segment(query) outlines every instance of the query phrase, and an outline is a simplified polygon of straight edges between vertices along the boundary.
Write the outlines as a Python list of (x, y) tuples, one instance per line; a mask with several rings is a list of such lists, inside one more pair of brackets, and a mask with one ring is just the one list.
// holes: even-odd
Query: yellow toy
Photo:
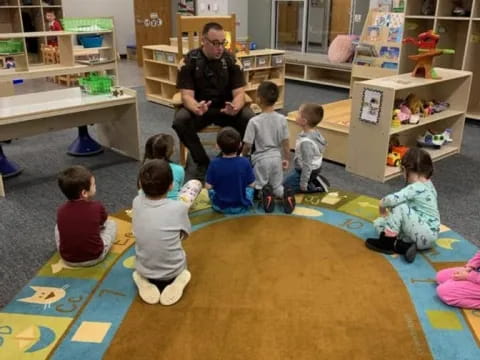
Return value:
[(395, 109), (393, 112), (392, 121), (392, 127), (395, 128), (400, 127), (401, 125), (401, 121), (399, 117), (399, 116), (401, 112), (399, 109)]

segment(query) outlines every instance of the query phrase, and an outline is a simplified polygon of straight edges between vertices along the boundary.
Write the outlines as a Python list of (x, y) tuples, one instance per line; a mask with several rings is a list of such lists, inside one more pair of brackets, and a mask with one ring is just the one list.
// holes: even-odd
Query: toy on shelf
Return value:
[(417, 139), (417, 143), (419, 147), (432, 147), (436, 149), (440, 149), (444, 145), (453, 141), (451, 137), (451, 129), (447, 129), (441, 133), (436, 133), (431, 130), (427, 130), (423, 136), (421, 136)]
[(434, 15), (435, 14), (436, 4), (435, 0), (423, 0), (423, 2), (421, 10), (421, 15), (430, 16)]
[(452, 10), (452, 16), (465, 17), (469, 17), (470, 15), (470, 10), (469, 10), (464, 6), (463, 5), (463, 1), (461, 0), (453, 0), (454, 6)]
[(402, 125), (400, 114), (401, 116), (401, 110), (397, 109), (396, 108), (393, 112), (392, 117), (392, 125), (390, 125), (394, 128), (397, 128), (401, 126), (401, 123)]
[(409, 147), (400, 145), (399, 141), (398, 136), (393, 136), (390, 141), (389, 148), (389, 152), (387, 156), (387, 162), (386, 162), (388, 166), (397, 167), (401, 166), (401, 160), (406, 153), (409, 149)]
[(402, 124), (418, 124), (422, 118), (447, 110), (449, 107), (449, 103), (441, 101), (431, 100), (428, 101), (419, 99), (414, 93), (410, 93), (405, 100), (401, 99), (396, 99), (395, 101), (392, 122), (392, 127), (398, 127)]
[(418, 47), (419, 54), (407, 56), (408, 58), (417, 62), (412, 73), (412, 76), (417, 77), (423, 77), (429, 79), (440, 79), (440, 78), (433, 67), (433, 61), (434, 57), (445, 54), (453, 55), (456, 51), (452, 49), (438, 49), (437, 47), (440, 37), (437, 33), (436, 35), (433, 30), (429, 30), (418, 35), (416, 39), (408, 37), (403, 40), (404, 43), (412, 43)]

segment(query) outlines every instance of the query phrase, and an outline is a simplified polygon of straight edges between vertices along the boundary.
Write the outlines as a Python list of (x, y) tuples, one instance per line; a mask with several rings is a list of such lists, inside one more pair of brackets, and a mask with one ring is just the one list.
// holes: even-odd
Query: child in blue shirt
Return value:
[(143, 162), (143, 164), (151, 160), (156, 159), (164, 160), (168, 162), (173, 175), (173, 180), (172, 189), (167, 194), (168, 199), (184, 201), (190, 207), (200, 192), (202, 187), (201, 181), (195, 180), (191, 180), (184, 184), (185, 172), (183, 167), (171, 161), (170, 159), (174, 152), (174, 139), (172, 135), (160, 133), (152, 136), (148, 139), (145, 145), (145, 152)]
[(252, 206), (255, 177), (250, 163), (247, 158), (241, 157), (237, 155), (241, 145), (241, 138), (239, 133), (234, 129), (230, 127), (225, 127), (217, 134), (217, 144), (223, 155), (211, 161), (207, 171), (205, 188), (207, 188), (213, 209), (217, 211), (229, 214), (237, 214), (245, 212)]

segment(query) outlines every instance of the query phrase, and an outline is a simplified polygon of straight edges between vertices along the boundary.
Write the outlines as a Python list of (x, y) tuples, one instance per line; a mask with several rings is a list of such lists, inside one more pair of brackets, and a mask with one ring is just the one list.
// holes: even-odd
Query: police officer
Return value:
[(244, 91), (245, 81), (241, 67), (233, 55), (225, 50), (226, 43), (223, 27), (217, 23), (209, 23), (204, 26), (202, 33), (202, 47), (189, 51), (181, 65), (177, 79), (177, 87), (181, 92), (183, 107), (176, 113), (173, 126), (180, 140), (189, 150), (193, 159), (197, 165), (197, 176), (203, 178), (209, 163), (209, 159), (201, 143), (197, 132), (213, 123), (219, 126), (231, 126), (238, 130), (243, 137), (249, 119), (254, 116), (253, 112), (245, 103), (245, 95)]

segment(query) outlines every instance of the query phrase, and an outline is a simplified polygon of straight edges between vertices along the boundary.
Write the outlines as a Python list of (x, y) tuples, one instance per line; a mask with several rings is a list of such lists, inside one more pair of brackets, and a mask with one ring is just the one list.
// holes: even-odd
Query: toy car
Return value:
[(399, 153), (395, 152), (390, 152), (387, 156), (387, 165), (390, 166), (399, 167), (401, 163), (401, 156)]
[(421, 136), (417, 139), (417, 143), (419, 147), (432, 147), (436, 149), (440, 149), (445, 143), (452, 142), (451, 135), (451, 129), (447, 129), (442, 133), (436, 134), (429, 130), (427, 130), (423, 136)]
[(399, 146), (391, 146), (389, 153), (387, 157), (387, 164), (388, 166), (392, 166), (399, 167), (401, 164), (401, 160), (406, 153), (409, 149), (409, 148), (405, 146), (401, 146), (397, 145)]

